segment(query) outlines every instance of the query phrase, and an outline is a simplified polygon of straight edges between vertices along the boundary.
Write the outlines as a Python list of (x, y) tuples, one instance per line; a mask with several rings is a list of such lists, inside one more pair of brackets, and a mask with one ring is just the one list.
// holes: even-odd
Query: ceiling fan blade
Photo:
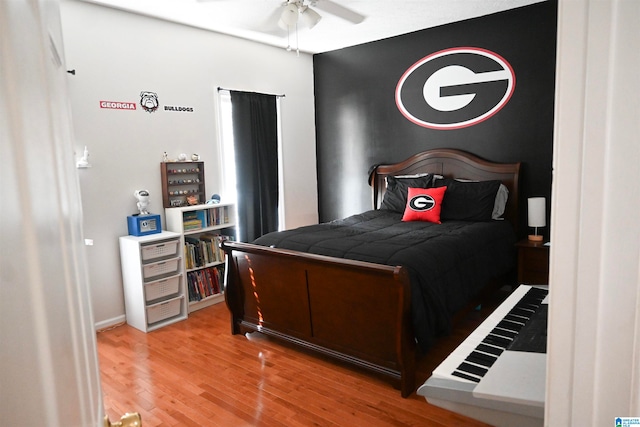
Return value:
[(280, 7), (276, 8), (261, 22), (257, 24), (251, 28), (252, 30), (276, 36), (282, 36), (287, 34), (287, 31), (279, 27), (278, 23), (280, 19), (283, 9), (281, 5)]
[(363, 21), (367, 17), (353, 10), (343, 6), (331, 0), (317, 0), (314, 6), (316, 8), (341, 18), (351, 22), (357, 24)]

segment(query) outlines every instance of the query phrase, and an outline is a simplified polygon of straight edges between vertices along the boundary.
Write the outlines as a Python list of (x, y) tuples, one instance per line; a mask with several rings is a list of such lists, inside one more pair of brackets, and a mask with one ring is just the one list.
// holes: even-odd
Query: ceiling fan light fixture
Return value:
[(300, 18), (303, 23), (309, 28), (313, 28), (322, 18), (322, 16), (312, 9), (307, 6), (300, 12)]
[(294, 4), (288, 4), (283, 8), (278, 25), (282, 28), (286, 29), (286, 28), (291, 26), (295, 26), (298, 20), (299, 16), (298, 7)]

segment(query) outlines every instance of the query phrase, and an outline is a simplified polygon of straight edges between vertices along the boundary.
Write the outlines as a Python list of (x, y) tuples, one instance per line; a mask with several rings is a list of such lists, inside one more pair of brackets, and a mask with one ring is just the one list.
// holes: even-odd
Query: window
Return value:
[[(283, 229), (284, 219), (282, 151), (280, 101), (280, 96), (267, 95), (242, 92), (233, 92), (219, 89), (221, 156), (223, 168), (222, 183), (225, 199), (238, 200), (239, 213), (238, 220), (239, 236), (245, 236), (240, 229), (245, 226), (249, 229), (248, 234), (252, 234), (250, 230), (255, 227), (260, 230), (262, 226), (255, 226), (254, 222), (262, 224), (266, 219), (254, 220), (246, 215), (252, 215), (252, 213), (243, 212), (243, 203), (248, 204), (260, 204), (262, 208), (258, 209), (253, 205), (247, 211), (260, 211), (266, 206), (270, 206), (271, 202), (261, 200), (265, 195), (256, 195), (256, 200), (248, 202), (244, 194), (239, 194), (238, 185), (238, 173), (244, 174), (240, 176), (245, 184), (254, 186), (254, 193), (264, 193), (264, 185), (259, 183), (261, 173), (255, 173), (255, 169), (265, 167), (265, 159), (259, 157), (257, 151), (265, 147), (260, 147), (254, 152), (252, 148), (247, 148), (247, 139), (253, 144), (262, 137), (260, 133), (246, 132), (247, 127), (260, 127), (259, 123), (249, 120), (247, 116), (251, 114), (247, 109), (247, 105), (240, 97), (261, 98), (269, 97), (275, 100), (275, 123), (267, 124), (268, 128), (275, 129), (277, 141), (277, 155), (267, 162), (277, 162), (268, 167), (275, 167), (277, 171), (277, 190), (272, 191), (277, 194), (277, 223), (275, 227), (279, 230)], [(243, 149), (252, 152), (250, 162), (262, 162), (257, 168), (255, 166), (249, 167), (246, 156), (239, 166), (237, 162), (236, 149), (239, 145)], [(236, 112), (235, 119), (232, 99), (236, 99), (236, 102), (246, 113)], [(234, 120), (238, 121), (236, 130), (244, 140), (239, 142), (234, 133)], [(257, 175), (250, 184), (246, 184), (247, 175)], [(244, 150), (242, 156), (248, 155)], [(243, 167), (248, 169), (242, 172)], [(264, 144), (272, 144), (265, 141)]]

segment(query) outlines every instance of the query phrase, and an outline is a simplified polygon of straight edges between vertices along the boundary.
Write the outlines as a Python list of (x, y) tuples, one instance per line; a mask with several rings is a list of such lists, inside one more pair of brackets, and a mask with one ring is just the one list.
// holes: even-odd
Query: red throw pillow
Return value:
[(440, 214), (442, 201), (447, 187), (427, 188), (408, 188), (407, 202), (402, 221), (426, 221), (440, 224)]

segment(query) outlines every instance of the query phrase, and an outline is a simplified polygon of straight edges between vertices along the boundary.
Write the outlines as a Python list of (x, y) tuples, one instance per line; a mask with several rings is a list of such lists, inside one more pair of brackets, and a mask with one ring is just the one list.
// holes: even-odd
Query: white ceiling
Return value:
[(355, 24), (325, 11), (332, 6), (332, 0), (318, 0), (315, 9), (323, 18), (314, 28), (298, 28), (297, 45), (295, 30), (287, 37), (287, 32), (278, 28), (277, 22), (284, 0), (81, 0), (87, 2), (158, 18), (199, 28), (232, 35), (284, 48), (290, 44), (294, 51), (298, 47), (301, 52), (319, 53), (343, 48), (412, 32), (423, 29), (532, 4), (544, 0), (334, 0), (341, 5), (367, 17), (361, 23)]

